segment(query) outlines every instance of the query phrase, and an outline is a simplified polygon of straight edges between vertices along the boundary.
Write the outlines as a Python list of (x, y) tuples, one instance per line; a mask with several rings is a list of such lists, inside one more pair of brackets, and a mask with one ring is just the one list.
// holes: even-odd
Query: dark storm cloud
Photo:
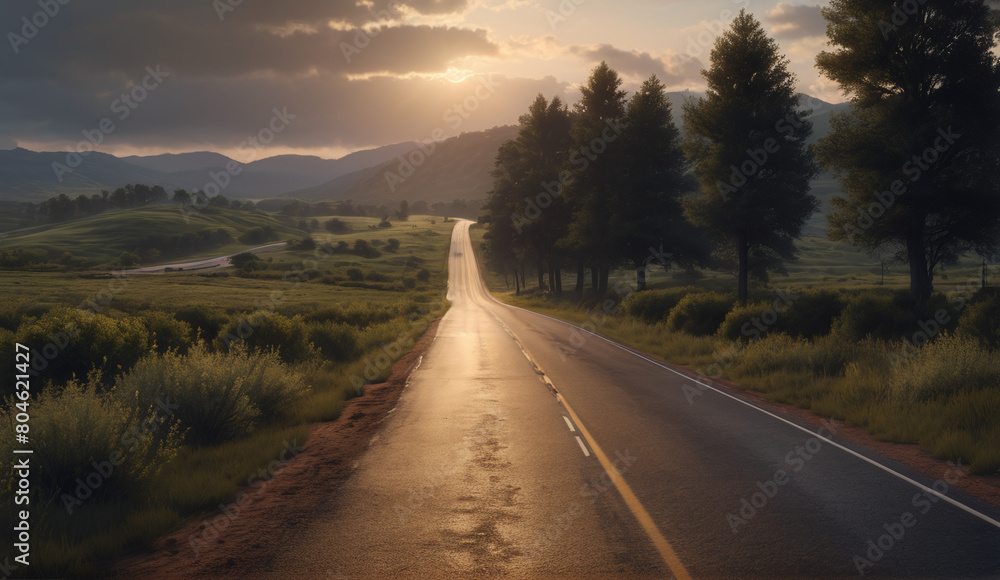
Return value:
[(787, 3), (779, 3), (774, 9), (767, 13), (766, 21), (772, 25), (772, 31), (777, 38), (788, 39), (797, 39), (820, 36), (825, 36), (827, 24), (821, 13), (821, 6), (794, 5)]
[[(347, 2), (310, 0), (285, 3), (246, 0), (220, 17), (210, 0), (128, 2), (115, 0), (94, 5), (74, 1), (64, 5), (40, 27), (13, 50), (9, 33), (21, 35), (25, 16), (31, 21), (40, 8), (37, 2), (14, 0), (0, 6), (5, 44), (0, 50), (0, 133), (12, 140), (58, 141), (79, 139), (81, 131), (95, 128), (106, 117), (115, 121), (115, 130), (106, 140), (115, 146), (170, 147), (194, 142), (221, 148), (232, 147), (268, 122), (273, 107), (287, 107), (297, 118), (279, 144), (290, 147), (361, 146), (421, 137), (433, 129), (452, 99), (462, 100), (463, 85), (425, 76), (445, 71), (454, 60), (471, 56), (497, 56), (498, 48), (483, 31), (444, 27), (414, 26), (398, 21), (399, 5), (377, 0), (369, 7)], [(497, 91), (497, 100), (563, 89), (553, 79), (506, 81)], [(424, 14), (445, 14), (466, 8), (467, 0), (411, 0), (404, 4)], [(501, 115), (499, 102), (484, 105), (462, 130), (472, 130), (512, 121)], [(143, 100), (121, 120), (122, 96), (138, 90)], [(370, 36), (327, 26), (330, 21), (379, 32)], [(159, 84), (148, 81), (148, 71), (160, 69), (166, 75)], [(145, 79), (153, 90), (137, 89)]]

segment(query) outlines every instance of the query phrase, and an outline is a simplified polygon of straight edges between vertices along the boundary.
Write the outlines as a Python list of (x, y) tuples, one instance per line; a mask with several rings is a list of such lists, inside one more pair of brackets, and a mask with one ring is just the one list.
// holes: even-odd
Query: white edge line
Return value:
[(571, 432), (576, 432), (576, 430), (570, 419), (567, 416), (563, 415), (563, 417), (568, 427)]
[(670, 372), (767, 415), (797, 429), (820, 439), (912, 485), (925, 492), (929, 493), (978, 518), (1000, 529), (1000, 522), (956, 500), (902, 474), (880, 463), (819, 434), (770, 412), (751, 403), (715, 387), (695, 379), (602, 336), (562, 320), (519, 307), (503, 303), (493, 296), (487, 289), (487, 295), (498, 304), (545, 318), (582, 331), (611, 345)]
[(576, 436), (576, 439), (581, 449), (586, 457), (587, 457), (591, 456), (589, 451), (582, 440), (580, 436)]

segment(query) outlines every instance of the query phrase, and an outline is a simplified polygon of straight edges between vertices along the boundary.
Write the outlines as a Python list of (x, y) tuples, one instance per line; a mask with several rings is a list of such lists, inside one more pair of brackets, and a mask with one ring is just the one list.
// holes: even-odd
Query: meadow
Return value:
[[(143, 208), (15, 234), (3, 243), (43, 244), (52, 253), (68, 251), (101, 267), (46, 267), (3, 272), (4, 303), (0, 307), (0, 351), (13, 363), (16, 342), (32, 347), (30, 445), (37, 470), (32, 477), (33, 577), (94, 574), (125, 553), (143, 550), (156, 538), (219, 508), (251, 475), (272, 464), (290, 445), (304, 446), (312, 424), (337, 419), (346, 401), (389, 376), (393, 362), (406, 352), (433, 321), (446, 310), (446, 263), (452, 223), (421, 215), (382, 229), (377, 218), (339, 217), (353, 230), (336, 236), (325, 231), (304, 232), (269, 214), (223, 211), (201, 223), (165, 222), (162, 208)], [(138, 234), (164, 228), (231, 228), (234, 238), (260, 225), (271, 225), (290, 245), (283, 251), (265, 254), (249, 268), (122, 277), (106, 269)], [(13, 431), (15, 423), (12, 374), (0, 376), (6, 399), (0, 423)], [(0, 481), (4, 493), (12, 493), (15, 481), (5, 458)], [(253, 246), (234, 242), (218, 251), (221, 256)], [(2, 439), (2, 457), (12, 457), (12, 440)], [(12, 504), (3, 507), (4, 521), (13, 521)]]
[[(916, 444), (938, 458), (963, 462), (973, 474), (990, 475), (1000, 474), (1000, 293), (997, 288), (981, 289), (981, 266), (967, 261), (938, 276), (934, 298), (927, 304), (918, 304), (909, 296), (905, 266), (891, 266), (886, 274), (879, 260), (821, 237), (802, 239), (800, 261), (790, 264), (788, 277), (774, 276), (768, 284), (755, 284), (745, 307), (735, 304), (735, 278), (724, 272), (669, 273), (655, 268), (649, 276), (650, 290), (634, 293), (634, 271), (615, 271), (608, 287), (619, 290), (609, 310), (587, 289), (582, 295), (572, 291), (576, 277), (565, 276), (562, 296), (530, 288), (518, 297), (501, 274), (483, 272), (488, 287), (501, 301), (559, 318), (712, 378), (726, 379), (777, 402), (788, 403), (866, 430), (880, 440)], [(482, 227), (474, 227), (471, 235), (481, 264)]]

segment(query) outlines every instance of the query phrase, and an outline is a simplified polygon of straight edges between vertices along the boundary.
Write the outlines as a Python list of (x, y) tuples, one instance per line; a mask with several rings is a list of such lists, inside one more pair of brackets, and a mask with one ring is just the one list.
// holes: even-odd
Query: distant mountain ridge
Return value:
[[(319, 185), (337, 177), (382, 163), (414, 148), (416, 142), (406, 142), (348, 154), (343, 158), (330, 160), (312, 156), (281, 155), (240, 165), (237, 174), (227, 172), (227, 165), (236, 162), (229, 157), (213, 152), (117, 157), (102, 153), (88, 153), (74, 169), (66, 152), (36, 152), (20, 148), (0, 152), (0, 201), (38, 201), (60, 194), (75, 196), (83, 193), (92, 194), (102, 189), (111, 190), (130, 183), (161, 185), (169, 191), (178, 188), (191, 190), (204, 189), (213, 182), (213, 174), (223, 181), (222, 173), (228, 175), (228, 184), (220, 189), (226, 197), (243, 198), (275, 197), (291, 191)], [(63, 164), (69, 171), (54, 171), (54, 164)]]
[[(37, 201), (62, 193), (69, 195), (92, 194), (102, 189), (111, 190), (129, 183), (161, 185), (169, 191), (178, 187), (194, 191), (228, 179), (227, 185), (219, 188), (226, 197), (245, 198), (285, 197), (311, 201), (351, 199), (359, 203), (383, 203), (401, 201), (449, 202), (455, 199), (483, 199), (492, 188), (491, 173), (500, 144), (517, 136), (517, 126), (501, 126), (484, 131), (466, 133), (438, 143), (420, 150), (416, 142), (406, 142), (353, 153), (340, 159), (330, 160), (312, 156), (282, 155), (259, 160), (240, 166), (238, 174), (228, 174), (225, 167), (234, 160), (215, 152), (200, 152), (119, 158), (101, 153), (92, 153), (60, 182), (52, 168), (53, 163), (67, 163), (67, 153), (38, 153), (22, 149), (0, 151), (0, 200)], [(813, 111), (809, 118), (815, 127), (810, 144), (830, 132), (830, 117), (851, 107), (849, 103), (832, 104), (800, 93), (800, 107)], [(703, 92), (669, 92), (675, 122), (681, 127), (685, 102), (703, 97)]]

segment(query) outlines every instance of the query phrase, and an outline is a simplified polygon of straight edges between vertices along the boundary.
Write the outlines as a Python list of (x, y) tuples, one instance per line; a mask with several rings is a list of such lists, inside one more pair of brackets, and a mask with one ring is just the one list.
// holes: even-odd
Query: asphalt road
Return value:
[(733, 395), (697, 383), (630, 350), (560, 322), (495, 302), (482, 286), (468, 237), (468, 221), (455, 228), (451, 252), (449, 298), (454, 303), (398, 404), (344, 486), (324, 505), (316, 506), (316, 516), (260, 575), (266, 577), (365, 578), (509, 577), (514, 578), (855, 578), (861, 576), (896, 578), (1000, 578), (1000, 511), (947, 487), (948, 473), (937, 482), (840, 440), (834, 431), (819, 434)]
[[(125, 270), (124, 275), (155, 274), (162, 274), (170, 272), (214, 270), (231, 266), (229, 261), (232, 256), (222, 256), (170, 264), (164, 264)], [(279, 251), (287, 247), (287, 242), (278, 242), (246, 250), (240, 253), (248, 253), (259, 254)]]

